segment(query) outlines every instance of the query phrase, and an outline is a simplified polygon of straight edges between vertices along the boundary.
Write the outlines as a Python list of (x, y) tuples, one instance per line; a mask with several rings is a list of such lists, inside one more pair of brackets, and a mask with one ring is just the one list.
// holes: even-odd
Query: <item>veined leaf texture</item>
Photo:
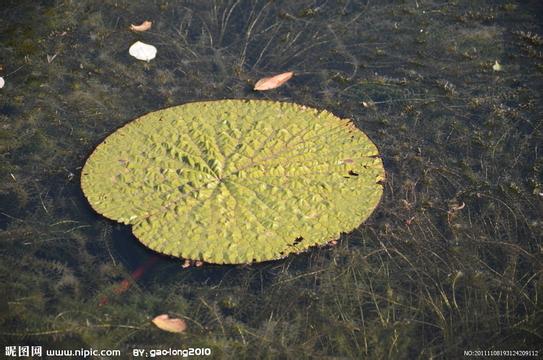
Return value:
[(136, 119), (108, 136), (89, 157), (82, 171), (81, 184), (84, 193), (94, 210), (109, 218), (132, 226), (133, 234), (146, 246), (158, 252), (177, 257), (220, 264), (239, 264), (277, 259), (303, 251), (314, 245), (322, 245), (359, 226), (372, 212), (379, 203), (383, 190), (384, 169), (375, 144), (348, 120), (341, 119), (329, 112), (291, 103), (255, 100), (220, 100), (190, 103), (149, 113)]

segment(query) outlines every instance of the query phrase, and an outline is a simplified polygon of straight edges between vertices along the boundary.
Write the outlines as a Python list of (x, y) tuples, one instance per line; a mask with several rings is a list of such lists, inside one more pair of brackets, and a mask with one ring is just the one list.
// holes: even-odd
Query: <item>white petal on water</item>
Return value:
[(5, 81), (3, 77), (0, 77), (0, 88), (3, 88), (5, 84)]
[(155, 58), (157, 51), (157, 50), (154, 46), (138, 41), (137, 40), (129, 49), (129, 54), (139, 60), (148, 61), (149, 61)]

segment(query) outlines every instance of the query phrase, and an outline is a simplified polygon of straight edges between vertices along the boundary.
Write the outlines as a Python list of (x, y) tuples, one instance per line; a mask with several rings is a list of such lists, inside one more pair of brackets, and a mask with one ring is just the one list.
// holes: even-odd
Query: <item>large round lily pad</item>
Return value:
[(353, 230), (371, 214), (381, 198), (384, 169), (376, 147), (369, 138), (349, 121), (341, 119), (328, 112), (290, 103), (247, 100), (223, 100), (191, 103), (153, 112), (136, 119), (108, 136), (89, 157), (82, 171), (81, 182), (84, 193), (95, 211), (109, 218), (131, 226), (136, 237), (148, 247), (161, 253), (178, 257), (209, 262), (234, 264), (277, 259), (338, 238), (340, 233)]

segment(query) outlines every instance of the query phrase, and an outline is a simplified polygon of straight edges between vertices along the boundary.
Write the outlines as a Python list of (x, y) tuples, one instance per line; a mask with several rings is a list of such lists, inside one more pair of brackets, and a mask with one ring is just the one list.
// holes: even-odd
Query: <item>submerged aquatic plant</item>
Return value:
[(107, 217), (132, 226), (134, 234), (149, 248), (168, 255), (207, 262), (234, 264), (277, 259), (338, 238), (341, 232), (352, 230), (371, 214), (381, 198), (384, 169), (376, 147), (369, 138), (349, 121), (341, 119), (328, 112), (289, 103), (261, 101), (226, 100), (186, 104), (150, 113), (139, 118), (115, 132), (96, 148), (83, 168), (81, 180), (83, 191), (94, 209)]

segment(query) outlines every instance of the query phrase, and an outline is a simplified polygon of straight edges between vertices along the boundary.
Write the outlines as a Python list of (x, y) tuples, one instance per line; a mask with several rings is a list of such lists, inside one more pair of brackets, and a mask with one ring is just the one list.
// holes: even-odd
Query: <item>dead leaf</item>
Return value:
[(144, 21), (144, 22), (139, 25), (135, 25), (131, 24), (130, 26), (130, 30), (138, 32), (142, 32), (146, 31), (150, 29), (152, 25), (152, 22), (147, 20)]
[(163, 314), (154, 318), (152, 321), (156, 326), (162, 330), (175, 333), (180, 333), (184, 332), (187, 328), (187, 324), (186, 324), (185, 320), (176, 318), (170, 318), (167, 314)]
[(275, 75), (271, 77), (262, 78), (255, 84), (254, 89), (256, 91), (261, 91), (270, 90), (278, 87), (282, 85), (290, 79), (294, 74), (292, 71), (291, 72), (287, 72)]

